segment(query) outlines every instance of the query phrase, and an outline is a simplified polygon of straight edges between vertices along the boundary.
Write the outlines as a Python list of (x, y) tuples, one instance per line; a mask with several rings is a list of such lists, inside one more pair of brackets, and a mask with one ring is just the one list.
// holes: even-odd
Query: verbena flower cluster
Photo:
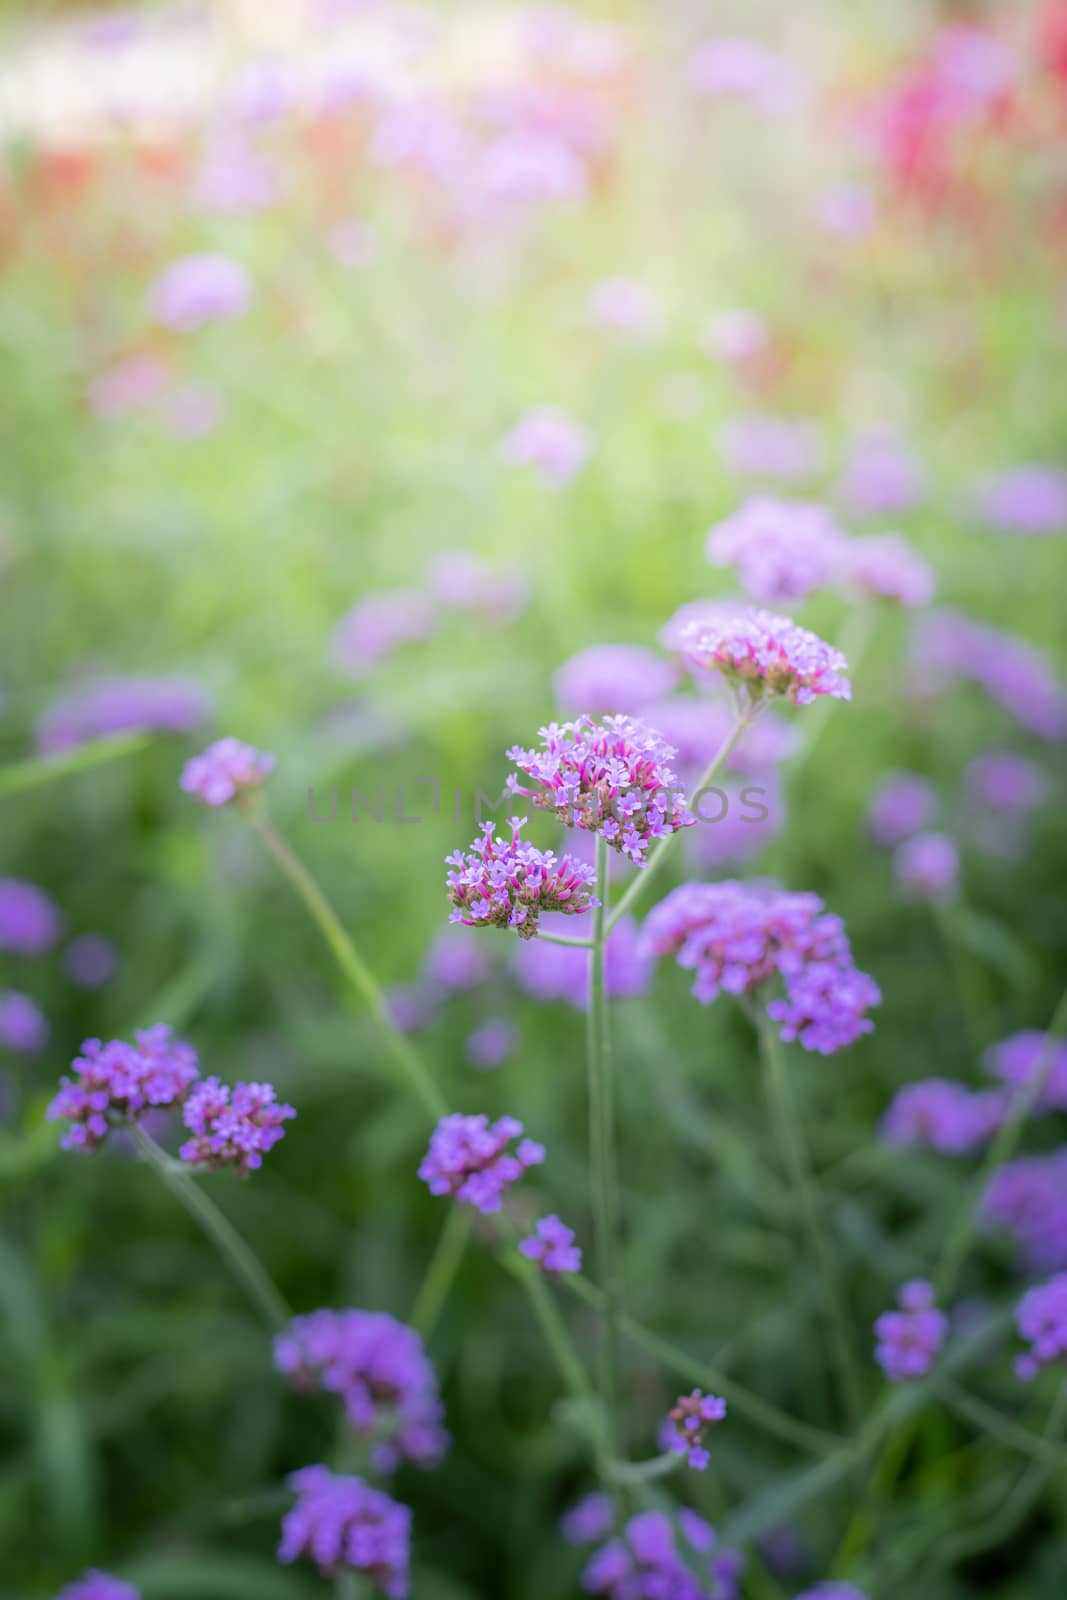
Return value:
[(1006, 1109), (1006, 1097), (997, 1090), (975, 1091), (953, 1080), (934, 1078), (906, 1086), (897, 1093), (884, 1115), (881, 1127), (882, 1136), (888, 1144), (932, 1149), (945, 1154), (965, 1154), (985, 1144), (1001, 1125)]
[(338, 1475), (317, 1464), (293, 1473), (286, 1481), (297, 1497), (294, 1507), (284, 1516), (278, 1560), (287, 1564), (303, 1558), (312, 1561), (328, 1579), (347, 1570), (364, 1576), (388, 1600), (405, 1600), (409, 1592), (411, 1510), (355, 1476)]
[(959, 849), (951, 835), (939, 832), (922, 832), (907, 838), (896, 847), (893, 859), (894, 874), (901, 891), (910, 898), (935, 903), (951, 901), (958, 892), (959, 868)]
[(260, 1168), (263, 1156), (284, 1136), (283, 1123), (297, 1114), (292, 1106), (278, 1103), (275, 1090), (271, 1085), (259, 1083), (239, 1083), (231, 1089), (213, 1076), (199, 1082), (186, 1099), (183, 1109), (183, 1121), (194, 1137), (182, 1145), (179, 1153), (182, 1160), (212, 1168), (231, 1166), (245, 1172)]
[[(435, 1196), (448, 1195), (486, 1214), (500, 1211), (504, 1192), (523, 1176), (527, 1168), (544, 1162), (545, 1151), (542, 1145), (523, 1137), (523, 1124), (513, 1117), (501, 1117), (491, 1124), (485, 1115), (466, 1115), (455, 1113), (442, 1118), (432, 1134), (428, 1151), (417, 1172)], [(515, 1150), (508, 1148), (518, 1139)]]
[(43, 754), (54, 754), (76, 747), (92, 739), (116, 734), (154, 731), (185, 734), (204, 722), (211, 712), (211, 701), (199, 683), (183, 677), (151, 677), (111, 676), (71, 689), (48, 707), (37, 724), (37, 744)]
[(39, 955), (52, 949), (60, 937), (62, 922), (58, 910), (48, 895), (32, 883), (20, 879), (0, 878), (0, 951), (23, 955)]
[(1014, 1090), (1036, 1090), (1035, 1109), (1047, 1111), (1067, 1111), (1067, 1042), (1041, 1030), (1021, 1030), (990, 1047), (983, 1059), (983, 1066), (988, 1073)]
[(506, 756), (541, 788), (526, 788), (514, 774), (508, 780), (509, 791), (530, 799), (536, 809), (553, 811), (564, 825), (593, 832), (640, 867), (645, 865), (650, 844), (694, 823), (671, 763), (675, 754), (658, 733), (633, 718), (611, 715), (599, 723), (585, 715), (572, 722), (548, 725), (540, 730), (541, 749), (510, 748)]
[(887, 848), (898, 844), (909, 836), (927, 830), (937, 818), (939, 807), (937, 792), (929, 781), (918, 774), (906, 772), (890, 772), (885, 775), (872, 798), (868, 815), (868, 827), (874, 843)]
[(1022, 1298), (1016, 1312), (1016, 1323), (1020, 1335), (1031, 1348), (1016, 1360), (1016, 1373), (1025, 1381), (1031, 1381), (1045, 1365), (1067, 1362), (1067, 1272), (1060, 1272), (1045, 1283), (1031, 1288)]
[(788, 502), (764, 495), (746, 501), (737, 511), (713, 527), (707, 536), (704, 553), (713, 565), (734, 567), (743, 588), (758, 602), (770, 605), (801, 599), (835, 581), (841, 566), (844, 536), (827, 507), (813, 502)]
[(181, 789), (213, 807), (219, 807), (256, 788), (264, 782), (274, 768), (275, 757), (233, 737), (226, 737), (211, 744), (199, 755), (188, 762), (181, 775)]
[(692, 994), (704, 1005), (712, 1002), (723, 992), (739, 996), (761, 990), (777, 977), (785, 984), (785, 998), (766, 997), (768, 1014), (781, 1024), (782, 1036), (820, 1054), (832, 1054), (874, 1028), (865, 1013), (881, 999), (875, 982), (855, 968), (842, 919), (827, 911), (818, 895), (785, 891), (771, 883), (728, 881), (712, 884), (688, 883), (671, 892), (647, 917), (643, 932), (649, 948), (659, 955), (673, 955), (682, 968), (696, 973)]
[(73, 1583), (63, 1588), (55, 1600), (141, 1600), (140, 1591), (129, 1585), (97, 1569), (90, 1569)]
[(1046, 1154), (1024, 1156), (1003, 1165), (992, 1174), (980, 1201), (980, 1215), (986, 1227), (1007, 1232), (1013, 1239), (1029, 1269), (1035, 1272), (1047, 1272), (1067, 1269), (1067, 1146)]
[(563, 664), (554, 677), (557, 702), (564, 710), (574, 712), (636, 714), (652, 702), (670, 693), (678, 678), (673, 663), (643, 646), (624, 644), (593, 645), (579, 652)]
[(935, 583), (932, 568), (899, 533), (886, 533), (853, 539), (847, 542), (841, 554), (841, 570), (846, 586), (863, 596), (894, 602), (904, 607), (917, 608), (929, 605), (934, 595)]
[(961, 677), (977, 683), (1023, 727), (1046, 740), (1061, 741), (1067, 738), (1067, 694), (1052, 672), (1045, 656), (1035, 647), (1007, 633), (978, 622), (961, 612), (941, 609), (921, 618), (914, 640), (913, 659), (925, 687), (938, 678), (947, 684)]
[(763, 610), (721, 608), (680, 627), (677, 637), (679, 650), (688, 668), (700, 672), (718, 671), (752, 706), (779, 696), (797, 704), (808, 704), (823, 695), (846, 700), (851, 699), (851, 686), (847, 676), (847, 663), (842, 653), (788, 618)]
[(718, 1552), (716, 1531), (697, 1513), (685, 1507), (677, 1515), (679, 1534), (688, 1548), (683, 1552), (679, 1547), (670, 1516), (654, 1510), (632, 1517), (626, 1524), (623, 1537), (612, 1539), (592, 1556), (583, 1573), (582, 1584), (589, 1593), (608, 1596), (610, 1600), (698, 1600), (736, 1600), (744, 1559), (734, 1551)]
[(706, 1470), (710, 1460), (705, 1441), (708, 1430), (724, 1419), (727, 1413), (726, 1401), (695, 1388), (689, 1395), (680, 1396), (668, 1414), (664, 1432), (667, 1448), (673, 1452), (685, 1456), (688, 1465), (695, 1470)]
[(897, 1297), (898, 1309), (883, 1313), (875, 1322), (876, 1345), (875, 1358), (889, 1380), (895, 1382), (913, 1380), (923, 1377), (928, 1373), (948, 1334), (948, 1319), (936, 1306), (933, 1286), (922, 1280), (915, 1280), (900, 1286)]
[(322, 1309), (295, 1318), (274, 1341), (274, 1366), (304, 1392), (319, 1388), (340, 1398), (353, 1432), (372, 1441), (372, 1460), (376, 1471), (391, 1472), (403, 1459), (422, 1467), (434, 1466), (449, 1447), (436, 1375), (417, 1332), (386, 1313), (349, 1309)]
[(18, 1055), (32, 1056), (38, 1054), (44, 1047), (49, 1037), (50, 1029), (47, 1020), (34, 1002), (22, 992), (14, 990), (0, 990), (0, 1047)]
[(575, 1233), (555, 1215), (549, 1215), (539, 1220), (535, 1225), (533, 1233), (520, 1242), (518, 1249), (525, 1258), (539, 1265), (544, 1272), (551, 1276), (581, 1272), (582, 1251), (575, 1243)]
[(567, 855), (557, 858), (553, 851), (540, 850), (519, 837), (526, 818), (511, 818), (512, 839), (506, 841), (495, 835), (492, 822), (482, 824), (482, 838), (473, 843), (469, 852), (454, 851), (445, 860), (452, 869), (446, 879), (452, 909), (450, 921), (476, 927), (514, 928), (522, 939), (536, 938), (540, 913), (551, 910), (574, 916), (599, 905), (594, 893), (595, 869)]

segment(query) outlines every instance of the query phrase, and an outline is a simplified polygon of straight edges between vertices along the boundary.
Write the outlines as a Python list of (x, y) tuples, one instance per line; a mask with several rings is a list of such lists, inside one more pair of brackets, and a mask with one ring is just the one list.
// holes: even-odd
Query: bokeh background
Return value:
[[(207, 1179), (297, 1309), (350, 1304), (408, 1314), (444, 1216), (413, 1175), (428, 1133), (301, 908), (237, 816), (205, 814), (177, 790), (183, 761), (211, 737), (231, 732), (277, 755), (269, 811), (327, 890), (456, 1108), (519, 1114), (551, 1153), (526, 1200), (587, 1230), (581, 1011), (525, 992), (504, 936), (482, 935), (490, 971), (468, 992), (428, 986), (425, 959), (446, 917), (443, 857), (473, 837), (475, 792), (500, 794), (508, 749), (559, 712), (554, 674), (575, 651), (606, 642), (649, 646), (682, 603), (737, 592), (733, 575), (704, 561), (705, 531), (755, 492), (825, 500), (851, 533), (900, 529), (935, 569), (935, 602), (1026, 642), (1040, 657), (985, 638), (985, 683), (931, 666), (930, 613), (814, 595), (801, 619), (858, 656), (853, 705), (792, 712), (802, 747), (780, 766), (784, 824), (690, 874), (763, 873), (825, 896), (885, 994), (875, 1033), (838, 1058), (790, 1054), (860, 1338), (902, 1278), (927, 1270), (967, 1183), (968, 1161), (885, 1148), (877, 1124), (896, 1089), (934, 1074), (978, 1085), (982, 1048), (1053, 1014), (1067, 949), (1062, 786), (1067, 386), (1067, 9), (1061, 4), (840, 3), (530, 7), (291, 0), (270, 7), (219, 3), (158, 8), (4, 7), (0, 542), (0, 875), (37, 883), (59, 908), (62, 936), (38, 958), (0, 949), (0, 988), (31, 999), (41, 1023), (0, 1046), (0, 1595), (45, 1598), (89, 1563), (123, 1573), (151, 1600), (309, 1600), (323, 1585), (273, 1563), (283, 1475), (329, 1449), (330, 1409), (286, 1392), (254, 1313), (153, 1175), (122, 1155), (66, 1156), (44, 1111), (80, 1040), (168, 1020), (224, 1078), (269, 1078), (300, 1115), (254, 1180)], [(825, 1353), (808, 1268), (760, 1190), (760, 1163), (774, 1164), (745, 1020), (689, 1000), (686, 977), (667, 965), (616, 1013), (631, 1304), (641, 1318), (800, 1416), (826, 1417)], [(583, 1560), (556, 1532), (588, 1471), (524, 1301), (487, 1242), (469, 1249), (432, 1342), (455, 1442), (443, 1468), (399, 1486), (415, 1511), (417, 1600), (575, 1595)], [(995, 1550), (951, 1558), (951, 1544), (1020, 1469), (966, 1423), (932, 1409), (860, 1542), (871, 1595), (1054, 1597), (1067, 1585), (1062, 1470)], [(857, 1504), (854, 1481), (793, 1499), (797, 1453), (742, 1423), (719, 1432), (714, 1470), (684, 1492), (736, 1532), (780, 1536), (745, 1591), (768, 1600), (825, 1574)], [(867, 822), (876, 787), (896, 768), (927, 778), (961, 854), (959, 897), (935, 908), (904, 895)], [(176, 312), (159, 285), (172, 263), (198, 252), (236, 264), (241, 288), (224, 316)], [(677, 1383), (633, 1351), (627, 1371), (631, 1447), (646, 1454)], [(966, 1264), (963, 1298), (1009, 1304), (1025, 1274), (1011, 1241), (992, 1236)], [(1037, 799), (1000, 810), (968, 780), (969, 763), (992, 748), (1034, 764)], [(986, 1396), (1039, 1425), (1058, 1379), (1020, 1398), (1006, 1358), (985, 1373)], [(515, 425), (547, 405), (565, 441), (516, 463)], [(384, 820), (349, 813), (351, 789), (384, 796)], [(1034, 466), (1040, 485), (1005, 495), (1003, 474)], [(142, 728), (127, 747), (91, 740)]]

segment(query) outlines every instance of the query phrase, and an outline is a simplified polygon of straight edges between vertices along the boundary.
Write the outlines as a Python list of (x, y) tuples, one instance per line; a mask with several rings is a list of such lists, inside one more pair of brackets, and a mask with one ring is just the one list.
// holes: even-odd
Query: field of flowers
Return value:
[(13, 19), (2, 176), (0, 605), (0, 1600), (736, 1600), (1053, 1600), (1067, 1592), (1067, 844), (1062, 824), (1067, 723), (1067, 4), (888, 3), (425, 6), (391, 0), (289, 0), (276, 11), (221, 4)]

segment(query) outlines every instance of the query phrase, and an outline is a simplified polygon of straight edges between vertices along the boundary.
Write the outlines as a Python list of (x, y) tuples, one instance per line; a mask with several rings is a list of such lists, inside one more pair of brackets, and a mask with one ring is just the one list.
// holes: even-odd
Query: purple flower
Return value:
[(912, 835), (928, 828), (937, 818), (939, 807), (937, 792), (929, 781), (917, 774), (906, 772), (890, 772), (885, 775), (873, 796), (867, 818), (868, 829), (875, 843), (884, 847), (892, 847)]
[(277, 1102), (274, 1088), (266, 1083), (237, 1083), (232, 1089), (213, 1076), (197, 1084), (186, 1100), (183, 1111), (183, 1121), (194, 1137), (182, 1145), (179, 1153), (182, 1160), (213, 1169), (232, 1165), (244, 1174), (261, 1167), (263, 1155), (284, 1137), (283, 1122), (297, 1115), (294, 1108)]
[(797, 1596), (795, 1600), (868, 1600), (867, 1594), (851, 1584), (828, 1581), (819, 1584)]
[(980, 493), (979, 508), (983, 521), (997, 531), (1024, 536), (1059, 534), (1067, 531), (1067, 472), (1055, 467), (1036, 465), (1025, 465), (1002, 473), (986, 482)]
[(248, 310), (252, 296), (251, 279), (240, 264), (223, 255), (204, 253), (185, 256), (172, 263), (157, 281), (150, 293), (151, 308), (159, 321), (174, 330), (181, 332), (193, 331), (210, 322), (237, 319)]
[(1040, 805), (1046, 790), (1045, 774), (1035, 763), (1010, 751), (989, 751), (971, 762), (965, 773), (965, 782), (972, 797), (991, 810), (1025, 815)]
[(637, 340), (650, 339), (658, 333), (662, 325), (662, 309), (656, 296), (646, 283), (631, 278), (620, 276), (607, 279), (596, 285), (589, 297), (588, 309), (591, 319), (603, 326)]
[(437, 986), (431, 983), (417, 981), (410, 984), (393, 985), (386, 994), (386, 1009), (391, 1022), (400, 1032), (415, 1033), (430, 1025), (438, 1014), (442, 996)]
[[(268, 208), (278, 201), (280, 188), (276, 170), (244, 137), (231, 131), (208, 147), (196, 178), (194, 192), (196, 202), (203, 211), (222, 215), (251, 216)], [(240, 309), (223, 315), (241, 315), (250, 297), (250, 286), (246, 285), (246, 298)], [(157, 299), (157, 313), (162, 321), (175, 326), (172, 318), (159, 309)], [(219, 313), (211, 313), (210, 318), (200, 315), (196, 323), (216, 317)], [(216, 276), (214, 294), (220, 293)], [(157, 296), (163, 292), (159, 286)]]
[(523, 572), (517, 566), (494, 570), (463, 549), (441, 551), (427, 563), (425, 576), (429, 586), (442, 605), (463, 612), (477, 611), (496, 625), (506, 624), (522, 614), (528, 600), (528, 585)]
[(850, 452), (838, 487), (841, 497), (850, 510), (860, 515), (879, 516), (905, 512), (920, 504), (926, 495), (926, 480), (922, 465), (911, 451), (889, 431), (881, 430), (858, 438)]
[(1022, 1030), (991, 1046), (985, 1053), (983, 1065), (987, 1072), (1016, 1091), (1029, 1087), (1035, 1079), (1041, 1080), (1036, 1109), (1052, 1111), (1067, 1111), (1067, 1042), (1041, 1030)]
[(701, 338), (701, 348), (707, 355), (732, 363), (743, 363), (761, 355), (766, 351), (770, 342), (770, 333), (765, 321), (757, 312), (747, 309), (738, 309), (721, 313), (708, 320)]
[(567, 1543), (575, 1545), (593, 1544), (607, 1537), (611, 1530), (614, 1518), (614, 1506), (611, 1497), (602, 1491), (595, 1491), (582, 1498), (561, 1518), (560, 1529), (562, 1536)]
[(895, 1382), (913, 1380), (927, 1376), (948, 1333), (948, 1318), (935, 1307), (933, 1286), (922, 1279), (903, 1284), (897, 1295), (898, 1310), (883, 1313), (875, 1322), (876, 1343), (875, 1358), (889, 1380)]
[[(457, 1113), (443, 1117), (432, 1134), (428, 1151), (418, 1170), (418, 1175), (436, 1196), (448, 1195), (488, 1215), (500, 1211), (503, 1192), (522, 1177), (527, 1168), (544, 1162), (544, 1146), (522, 1137), (523, 1124), (512, 1117), (503, 1117), (491, 1124), (485, 1115), (465, 1115)], [(513, 1152), (508, 1148), (514, 1140), (520, 1140)]]
[(411, 1510), (354, 1476), (337, 1475), (318, 1464), (293, 1473), (286, 1481), (298, 1498), (283, 1520), (277, 1559), (285, 1565), (301, 1558), (313, 1561), (324, 1577), (330, 1578), (347, 1569), (364, 1575), (375, 1589), (390, 1600), (406, 1600), (409, 1590)]
[[(542, 1000), (563, 1000), (580, 1009), (588, 1007), (590, 954), (585, 948), (563, 946), (539, 939), (528, 943), (520, 943), (514, 953), (514, 970), (521, 986), (529, 995)], [(653, 954), (645, 948), (636, 924), (631, 917), (623, 917), (606, 940), (604, 960), (604, 986), (608, 998), (633, 997), (647, 988), (654, 963)], [(577, 937), (587, 932), (583, 923), (576, 925)]]
[(909, 837), (896, 847), (893, 858), (894, 873), (897, 883), (909, 898), (937, 903), (944, 903), (955, 899), (959, 890), (959, 852), (956, 843), (949, 835), (938, 832), (923, 832)]
[(533, 1234), (523, 1239), (518, 1246), (520, 1253), (527, 1259), (540, 1265), (543, 1271), (550, 1276), (580, 1272), (582, 1263), (582, 1250), (574, 1244), (575, 1231), (563, 1224), (559, 1217), (553, 1214), (542, 1218), (536, 1222)]
[(808, 704), (821, 694), (847, 700), (852, 698), (845, 658), (841, 653), (790, 619), (763, 610), (722, 607), (717, 612), (686, 624), (679, 632), (679, 647), (688, 668), (700, 672), (720, 671), (734, 689), (744, 692), (753, 706), (773, 697), (784, 697), (796, 704)]
[(726, 1401), (695, 1388), (689, 1395), (680, 1396), (667, 1416), (666, 1440), (669, 1451), (685, 1456), (689, 1466), (695, 1470), (705, 1470), (709, 1464), (710, 1458), (705, 1447), (705, 1439), (709, 1428), (721, 1422), (727, 1414)]
[(881, 1131), (883, 1139), (891, 1145), (929, 1149), (948, 1154), (969, 1153), (987, 1142), (1001, 1125), (1007, 1108), (1006, 1096), (998, 1091), (974, 1091), (952, 1080), (933, 1078), (906, 1086), (897, 1093), (883, 1117)]
[(1005, 1231), (1011, 1235), (1030, 1269), (1039, 1272), (1055, 1271), (1067, 1268), (1067, 1146), (1045, 1155), (1023, 1157), (1003, 1165), (991, 1177), (980, 1202), (980, 1213), (987, 1226)]
[[(728, 469), (739, 476), (772, 480), (788, 484), (797, 484), (809, 480), (820, 472), (825, 462), (825, 443), (818, 424), (809, 421), (755, 415), (734, 418), (722, 428), (720, 435), (721, 455)], [(762, 599), (773, 599), (772, 595), (761, 595)]]
[(857, 538), (847, 542), (842, 551), (842, 569), (845, 584), (863, 596), (891, 601), (910, 608), (928, 606), (933, 598), (935, 583), (932, 568), (899, 533), (885, 533)]
[(59, 911), (49, 896), (29, 881), (13, 878), (0, 879), (0, 950), (22, 955), (39, 955), (52, 949), (59, 937), (62, 923)]
[(233, 737), (226, 737), (213, 743), (186, 764), (179, 783), (183, 791), (195, 796), (208, 806), (219, 807), (255, 789), (265, 781), (275, 766), (275, 757)]
[(1032, 1288), (1024, 1294), (1016, 1310), (1016, 1323), (1021, 1338), (1029, 1343), (1030, 1350), (1016, 1360), (1016, 1373), (1024, 1381), (1031, 1381), (1044, 1366), (1061, 1361), (1067, 1356), (1067, 1273), (1061, 1271), (1045, 1283)]
[[(694, 785), (731, 732), (735, 719), (732, 709), (723, 700), (677, 695), (647, 707), (641, 719), (656, 730), (675, 749), (677, 765), (689, 788)], [(795, 727), (785, 719), (765, 710), (744, 732), (727, 759), (727, 770), (749, 774), (768, 775), (797, 749), (798, 741)]]
[(439, 990), (455, 993), (473, 991), (487, 981), (490, 975), (490, 965), (482, 945), (474, 935), (459, 927), (451, 926), (436, 935), (424, 962), (424, 975), (428, 982)]
[(335, 660), (347, 673), (360, 674), (384, 659), (403, 643), (427, 639), (433, 631), (436, 610), (432, 596), (418, 589), (395, 589), (367, 595), (342, 618), (333, 632), (332, 649)]
[(339, 1396), (354, 1434), (372, 1441), (375, 1470), (392, 1471), (403, 1459), (426, 1469), (439, 1463), (450, 1442), (443, 1426), (443, 1412), (436, 1375), (417, 1332), (387, 1314), (353, 1309), (322, 1309), (296, 1318), (274, 1341), (274, 1366), (304, 1393), (316, 1389)]
[(727, 880), (717, 883), (687, 883), (671, 892), (648, 916), (642, 933), (647, 947), (659, 955), (672, 954), (682, 968), (697, 973), (692, 992), (703, 1005), (713, 1002), (722, 991), (736, 996), (763, 990), (776, 977), (784, 984), (784, 997), (767, 1001), (767, 1014), (781, 1024), (782, 1037), (821, 1054), (834, 1053), (874, 1028), (865, 1012), (881, 1000), (875, 982), (855, 969), (843, 923), (813, 894), (787, 892), (770, 883), (749, 883)]
[(501, 441), (498, 448), (501, 459), (508, 465), (533, 467), (548, 487), (558, 489), (566, 486), (583, 467), (590, 453), (591, 442), (587, 431), (558, 407), (546, 405), (529, 410)]
[(15, 1054), (28, 1056), (38, 1054), (47, 1042), (50, 1032), (49, 1024), (37, 1005), (27, 996), (16, 990), (0, 990), (0, 1049), (6, 1049)]
[(653, 651), (637, 645), (609, 645), (590, 646), (565, 662), (555, 675), (556, 699), (563, 710), (596, 715), (609, 712), (631, 715), (639, 712), (650, 703), (671, 692), (677, 680), (676, 667)]
[(140, 1592), (129, 1585), (95, 1568), (84, 1573), (78, 1580), (62, 1589), (55, 1600), (140, 1600)]
[(913, 646), (913, 662), (924, 678), (934, 676), (949, 681), (963, 676), (979, 684), (991, 698), (1004, 707), (1024, 728), (1051, 742), (1067, 739), (1067, 695), (1053, 676), (1045, 656), (1034, 647), (1013, 636), (977, 622), (959, 612), (940, 609), (920, 619)]
[(82, 989), (95, 989), (101, 987), (111, 979), (118, 967), (118, 953), (113, 943), (101, 934), (84, 934), (74, 939), (64, 952), (63, 959), (65, 969), (72, 982)]
[(510, 822), (513, 837), (509, 842), (493, 835), (492, 821), (482, 824), (483, 837), (473, 843), (469, 852), (454, 851), (445, 861), (452, 869), (447, 876), (448, 897), (453, 907), (449, 921), (470, 926), (514, 927), (522, 940), (536, 938), (540, 913), (556, 910), (572, 917), (599, 905), (592, 891), (596, 880), (593, 868), (566, 855), (558, 859), (552, 851), (542, 851), (519, 838), (526, 818), (513, 818)]
[(112, 677), (99, 680), (59, 698), (44, 713), (37, 726), (38, 745), (43, 754), (54, 754), (77, 746), (91, 739), (128, 732), (152, 731), (186, 733), (204, 721), (210, 713), (211, 703), (202, 688), (192, 680), (178, 677)]
[(800, 84), (794, 68), (784, 59), (755, 39), (725, 36), (700, 44), (691, 57), (689, 72), (693, 87), (700, 93), (749, 101), (755, 109), (769, 115), (781, 114), (795, 104)]
[(553, 811), (562, 824), (595, 833), (640, 868), (646, 865), (650, 843), (693, 824), (671, 763), (675, 751), (653, 730), (634, 718), (611, 715), (598, 722), (585, 715), (572, 722), (549, 725), (539, 730), (542, 748), (528, 750), (515, 745), (506, 756), (542, 788), (529, 790), (514, 775), (507, 780), (510, 792), (530, 799), (536, 809)]
[(518, 129), (493, 140), (482, 152), (474, 177), (477, 198), (491, 213), (500, 207), (583, 200), (588, 190), (589, 174), (585, 161), (561, 139), (533, 130)]
[(735, 1552), (717, 1553), (715, 1530), (694, 1511), (683, 1507), (677, 1514), (678, 1530), (687, 1547), (684, 1556), (677, 1546), (671, 1517), (659, 1511), (644, 1512), (628, 1520), (622, 1538), (612, 1539), (593, 1555), (582, 1575), (582, 1587), (589, 1593), (607, 1595), (613, 1600), (735, 1600), (743, 1561)]
[(743, 587), (760, 603), (775, 603), (801, 599), (817, 589), (827, 587), (836, 578), (842, 558), (843, 536), (826, 507), (814, 502), (788, 502), (764, 495), (747, 500), (738, 511), (710, 529), (705, 546), (706, 557), (713, 565), (733, 566)]
[(200, 1074), (195, 1050), (185, 1041), (173, 1039), (169, 1025), (159, 1024), (136, 1034), (134, 1046), (118, 1039), (103, 1043), (96, 1039), (86, 1040), (71, 1066), (73, 1077), (65, 1077), (47, 1112), (49, 1120), (65, 1119), (72, 1124), (60, 1143), (64, 1149), (91, 1153), (104, 1142), (115, 1119), (139, 1119), (148, 1111), (181, 1103)]
[(495, 1018), (483, 1023), (469, 1034), (464, 1045), (466, 1058), (471, 1066), (481, 1070), (491, 1070), (500, 1066), (514, 1054), (519, 1039), (514, 1025), (505, 1019)]

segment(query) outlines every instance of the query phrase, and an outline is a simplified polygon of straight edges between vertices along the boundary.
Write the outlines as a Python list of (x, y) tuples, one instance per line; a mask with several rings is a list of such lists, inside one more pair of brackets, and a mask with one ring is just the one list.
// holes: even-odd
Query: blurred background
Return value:
[[(788, 610), (855, 656), (853, 705), (802, 709), (754, 777), (774, 792), (769, 826), (705, 830), (680, 872), (771, 875), (826, 898), (884, 993), (875, 1033), (841, 1056), (793, 1064), (861, 1337), (902, 1278), (926, 1270), (967, 1177), (965, 1161), (880, 1145), (877, 1122), (899, 1087), (935, 1075), (979, 1085), (982, 1049), (1053, 1014), (1067, 950), (1062, 745), (1066, 732), (1067, 5), (817, 0), (805, 4), (407, 5), (381, 0), (192, 1), (163, 7), (3, 6), (0, 363), (0, 878), (36, 885), (52, 909), (34, 950), (0, 938), (0, 1596), (43, 1600), (89, 1563), (121, 1572), (151, 1600), (310, 1600), (322, 1584), (273, 1562), (283, 1476), (329, 1449), (330, 1409), (286, 1392), (254, 1314), (155, 1178), (122, 1154), (64, 1155), (44, 1111), (81, 1040), (168, 1021), (224, 1079), (270, 1079), (299, 1116), (254, 1180), (206, 1179), (298, 1310), (344, 1304), (408, 1314), (444, 1215), (413, 1176), (428, 1133), (363, 1016), (348, 1004), (312, 925), (238, 817), (205, 814), (177, 790), (184, 760), (229, 732), (277, 755), (269, 811), (326, 889), (456, 1109), (520, 1115), (551, 1159), (527, 1184), (530, 1213), (559, 1210), (588, 1239), (581, 1009), (517, 966), (512, 941), (486, 932), (457, 964), (440, 960), (446, 854), (475, 836), (475, 794), (500, 795), (510, 747), (562, 712), (644, 709), (675, 677), (660, 631), (683, 603), (737, 593), (735, 575), (704, 560), (705, 532), (756, 493), (824, 501), (850, 535), (901, 531), (934, 570), (933, 605), (902, 606), (824, 592)], [(752, 1194), (752, 1159), (772, 1159), (744, 1019), (689, 1000), (687, 978), (667, 963), (616, 1011), (630, 1278), (634, 1312), (799, 1416), (824, 1417), (825, 1354), (803, 1260)], [(417, 1600), (576, 1595), (583, 1558), (557, 1536), (558, 1516), (588, 1485), (580, 1442), (559, 1420), (557, 1382), (512, 1279), (477, 1245), (468, 1252), (432, 1344), (455, 1444), (443, 1468), (399, 1482), (415, 1512)], [(872, 1595), (1053, 1597), (1066, 1587), (1061, 1471), (1008, 1539), (978, 1559), (940, 1560), (946, 1538), (973, 1521), (1000, 1468), (954, 1418), (930, 1415), (871, 1537)], [(798, 1462), (791, 1448), (742, 1425), (721, 1432), (715, 1470), (684, 1491), (716, 1522), (742, 1508), (768, 1545), (751, 1595), (789, 1595), (826, 1572), (852, 1510), (848, 1482), (792, 1511), (773, 1497)], [(932, 907), (902, 881), (870, 808), (889, 772), (923, 780), (919, 823), (950, 834), (960, 851), (959, 890)], [(581, 649), (636, 644), (660, 658), (633, 704), (570, 705), (558, 669)], [(646, 1454), (677, 1385), (639, 1356), (627, 1371), (631, 1448)], [(999, 1235), (966, 1268), (966, 1297), (1018, 1295), (1026, 1263)], [(992, 753), (1020, 762), (1000, 788), (975, 763)], [(987, 1381), (1014, 1405), (1008, 1362)]]

